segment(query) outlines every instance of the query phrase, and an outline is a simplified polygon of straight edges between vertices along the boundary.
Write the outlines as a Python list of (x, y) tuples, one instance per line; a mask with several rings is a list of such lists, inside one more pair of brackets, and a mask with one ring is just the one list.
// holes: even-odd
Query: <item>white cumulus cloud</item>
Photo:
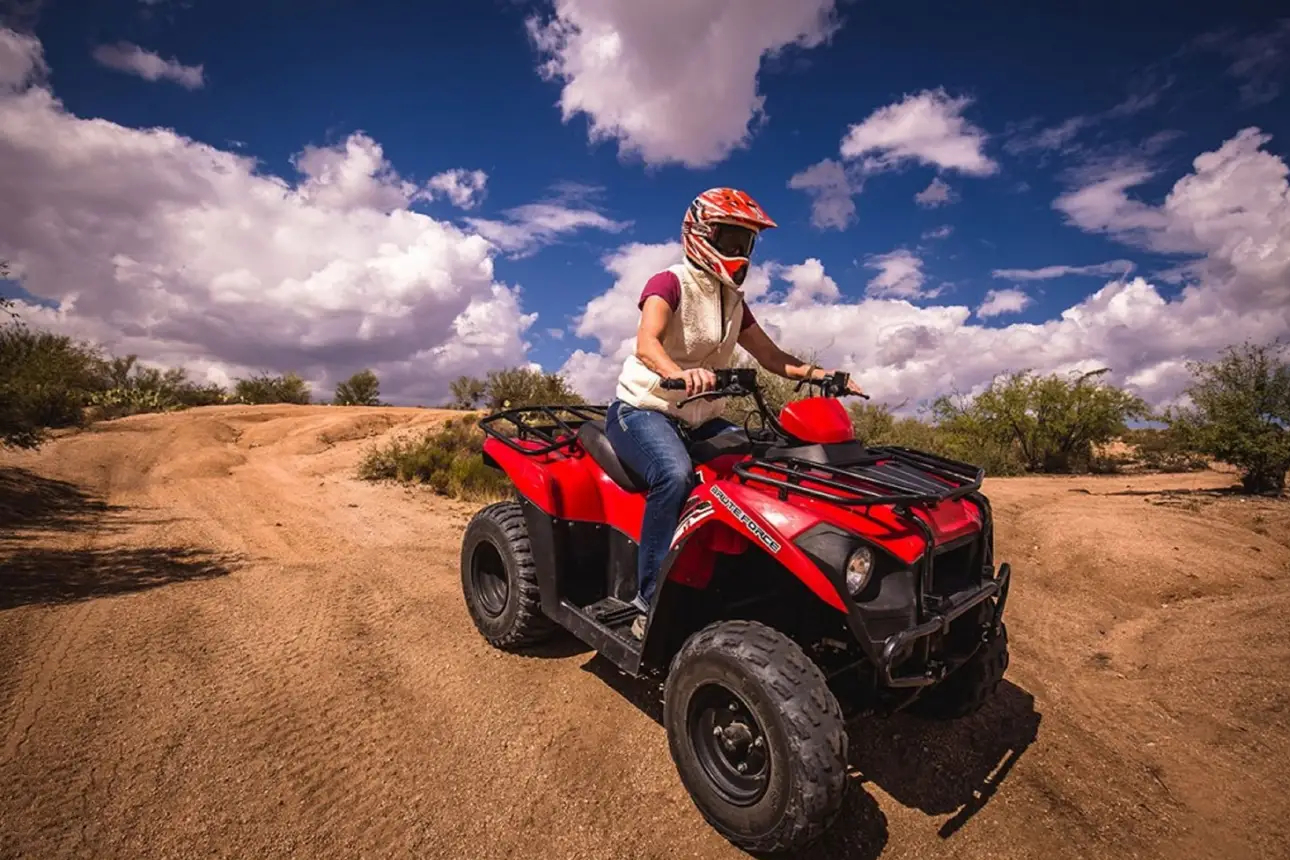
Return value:
[(864, 120), (852, 126), (842, 140), (840, 153), (846, 159), (862, 159), (867, 171), (876, 172), (915, 163), (974, 176), (986, 176), (997, 172), (998, 164), (984, 152), (987, 135), (963, 116), (963, 112), (973, 101), (967, 97), (952, 97), (942, 88), (908, 95), (900, 101), (877, 109)]
[(442, 196), (458, 207), (464, 209), (475, 209), (484, 199), (488, 176), (484, 171), (455, 168), (435, 175), (426, 183), (427, 191), (432, 198)]
[(1019, 281), (1048, 280), (1073, 275), (1098, 276), (1123, 276), (1133, 271), (1136, 266), (1129, 260), (1114, 260), (1104, 263), (1079, 266), (1061, 265), (1054, 265), (1033, 269), (996, 269), (992, 271), (992, 277)]
[(709, 167), (748, 144), (754, 127), (768, 117), (757, 82), (764, 60), (791, 47), (814, 48), (828, 39), (836, 28), (833, 0), (707, 0), (656, 0), (645, 5), (634, 0), (552, 0), (552, 15), (529, 18), (528, 32), (541, 57), (540, 74), (561, 84), (559, 104), (565, 122), (580, 114), (587, 116), (591, 141), (617, 140), (620, 156), (637, 157), (650, 166), (675, 163), (691, 167)]
[(862, 184), (858, 178), (852, 177), (840, 162), (830, 159), (826, 159), (794, 175), (788, 183), (788, 188), (805, 191), (813, 198), (812, 213), (812, 224), (819, 229), (844, 229), (855, 219), (856, 209), (853, 197), (861, 190)]
[(522, 205), (505, 211), (505, 219), (466, 218), (466, 222), (477, 232), (499, 248), (517, 257), (523, 257), (554, 241), (564, 234), (586, 229), (619, 232), (630, 226), (631, 222), (613, 220), (595, 209), (572, 207), (560, 202), (549, 201)]
[(128, 42), (121, 42), (116, 44), (97, 46), (92, 53), (94, 59), (103, 66), (122, 72), (135, 75), (150, 81), (170, 80), (188, 89), (197, 89), (204, 86), (204, 65), (186, 65), (173, 58), (165, 59), (153, 52)]
[(363, 366), (375, 369), (391, 402), (440, 402), (452, 377), (527, 361), (524, 337), (537, 318), (521, 307), (519, 290), (494, 278), (494, 245), (482, 235), (408, 209), (420, 190), (393, 170), (375, 141), (360, 133), (329, 147), (308, 146), (293, 160), (299, 175), (289, 180), (264, 173), (254, 160), (159, 128), (136, 129), (71, 114), (42, 82), (39, 44), (0, 28), (0, 200), (0, 258), (11, 260), (25, 290), (51, 307), (21, 302), (17, 310), (30, 324), (97, 341), (118, 353), (135, 352), (144, 360), (186, 366), (215, 382), (254, 372), (299, 372), (324, 390)]
[(940, 290), (926, 291), (922, 288), (927, 278), (922, 270), (923, 260), (906, 249), (897, 249), (887, 253), (871, 256), (866, 263), (867, 267), (879, 270), (879, 274), (869, 281), (866, 291), (867, 295), (875, 297), (889, 297), (909, 300), (934, 297)]
[[(866, 119), (852, 125), (841, 140), (839, 151), (844, 163), (825, 160), (793, 176), (789, 187), (808, 192), (813, 198), (813, 224), (819, 228), (844, 229), (853, 219), (855, 208), (853, 197), (862, 190), (864, 177), (917, 165), (930, 166), (943, 172), (978, 177), (996, 174), (1000, 167), (985, 151), (988, 135), (963, 115), (973, 100), (966, 96), (952, 97), (942, 88), (907, 95), (897, 102), (875, 109)], [(915, 198), (919, 205), (931, 208), (956, 201), (957, 196), (939, 176)]]
[(1023, 291), (1018, 289), (989, 290), (982, 303), (978, 308), (976, 312), (979, 317), (986, 318), (1008, 313), (1017, 313), (1023, 310), (1032, 303), (1031, 297)]
[(935, 208), (956, 202), (959, 198), (956, 192), (944, 181), (937, 177), (932, 180), (928, 187), (914, 196), (917, 204), (925, 208)]

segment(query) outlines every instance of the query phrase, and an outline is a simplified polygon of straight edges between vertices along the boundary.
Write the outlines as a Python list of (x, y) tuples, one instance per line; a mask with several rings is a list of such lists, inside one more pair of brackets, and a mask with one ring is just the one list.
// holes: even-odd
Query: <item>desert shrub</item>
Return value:
[(94, 392), (102, 387), (102, 358), (94, 348), (65, 336), (33, 330), (17, 321), (9, 321), (0, 326), (0, 444), (27, 449), (39, 445), (48, 429), (80, 426), (85, 422), (84, 409)]
[(1165, 421), (1183, 446), (1241, 469), (1242, 488), (1251, 493), (1283, 493), (1290, 464), (1290, 365), (1287, 361), (1287, 347), (1279, 342), (1262, 345), (1246, 343), (1228, 348), (1213, 362), (1190, 362), (1194, 382), (1185, 390), (1193, 405), (1165, 411)]
[(228, 401), (228, 392), (219, 385), (198, 385), (187, 378), (187, 371), (182, 368), (161, 369), (138, 365), (136, 355), (108, 358), (102, 365), (103, 387), (91, 396), (90, 403), (97, 408), (100, 418), (112, 418), (141, 413), (172, 411), (198, 406), (216, 405)]
[(566, 379), (558, 373), (545, 373), (529, 368), (510, 368), (489, 373), (485, 382), (485, 399), (489, 409), (518, 408), (536, 405), (553, 404), (564, 405), (585, 403), (584, 398), (570, 387)]
[(311, 400), (311, 388), (297, 373), (292, 372), (281, 376), (274, 376), (263, 374), (244, 379), (240, 378), (236, 380), (233, 396), (236, 401), (245, 404), (274, 404), (278, 403), (309, 404)]
[(507, 494), (511, 486), (505, 475), (485, 465), (482, 456), (483, 433), (471, 419), (454, 419), (416, 436), (395, 439), (369, 449), (359, 463), (359, 477), (369, 480), (390, 480), (426, 484), (439, 494), (469, 500), (476, 500), (501, 497)]
[(333, 400), (333, 405), (356, 405), (375, 406), (380, 405), (380, 385), (377, 376), (369, 369), (365, 369), (356, 373), (347, 380), (338, 385)]
[(584, 398), (570, 386), (567, 380), (559, 373), (546, 373), (529, 367), (515, 367), (490, 372), (485, 379), (463, 376), (450, 383), (452, 398), (451, 408), (471, 410), (481, 407), (491, 411), (541, 405), (572, 405), (585, 403)]
[(1150, 412), (1142, 399), (1111, 385), (1089, 381), (1105, 372), (1101, 370), (1071, 378), (1053, 374), (1039, 377), (1024, 370), (993, 381), (985, 391), (963, 404), (948, 396), (939, 397), (931, 407), (938, 428), (946, 433), (948, 444), (963, 452), (974, 452), (978, 462), (993, 462), (1004, 468), (1015, 456), (1027, 472), (1071, 472), (1089, 469), (1095, 447), (1127, 431), (1126, 422), (1134, 417), (1146, 417)]
[(884, 404), (874, 404), (864, 401), (851, 403), (848, 409), (857, 439), (867, 444), (893, 444), (890, 440), (894, 434), (896, 421), (889, 407)]
[(476, 409), (487, 393), (487, 381), (463, 375), (449, 384), (453, 399), (451, 404), (452, 408), (471, 410)]
[(1200, 471), (1209, 467), (1209, 460), (1202, 454), (1188, 448), (1185, 439), (1171, 428), (1140, 428), (1127, 431), (1122, 440), (1134, 449), (1137, 461), (1143, 469), (1155, 472), (1177, 472)]

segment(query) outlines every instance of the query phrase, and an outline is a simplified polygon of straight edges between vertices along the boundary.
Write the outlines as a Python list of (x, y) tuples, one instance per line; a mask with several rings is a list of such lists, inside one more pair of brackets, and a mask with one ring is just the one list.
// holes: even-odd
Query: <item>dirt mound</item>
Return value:
[[(0, 856), (158, 857), (208, 853), (230, 856), (605, 857), (743, 857), (703, 823), (678, 782), (658, 720), (659, 690), (627, 679), (571, 642), (526, 658), (494, 652), (474, 633), (461, 602), (457, 568), (460, 531), (472, 509), (416, 490), (357, 481), (353, 468), (366, 445), (441, 422), (453, 413), (395, 408), (238, 405), (107, 422), (34, 451), (0, 456)], [(998, 554), (1015, 565), (1009, 623), (1015, 658), (1004, 688), (982, 715), (955, 725), (926, 724), (906, 717), (859, 722), (851, 733), (856, 782), (842, 822), (808, 857), (1227, 858), (1287, 856), (1279, 829), (1290, 806), (1290, 643), (1281, 620), (1290, 608), (1290, 504), (1231, 496), (1232, 475), (1209, 472), (1185, 475), (992, 480), (987, 487), (998, 513)]]

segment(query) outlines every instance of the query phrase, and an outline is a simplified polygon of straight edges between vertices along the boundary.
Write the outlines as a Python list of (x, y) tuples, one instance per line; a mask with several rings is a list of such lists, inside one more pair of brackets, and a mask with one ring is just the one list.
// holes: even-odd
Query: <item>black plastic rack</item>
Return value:
[(788, 455), (772, 454), (736, 464), (733, 471), (742, 481), (765, 484), (777, 489), (782, 500), (792, 493), (839, 505), (853, 506), (929, 504), (961, 498), (979, 490), (984, 479), (984, 469), (937, 455), (897, 446), (875, 446), (865, 449), (864, 456), (845, 464), (824, 464)]
[[(573, 444), (576, 440), (577, 429), (586, 422), (606, 419), (607, 405), (542, 405), (509, 409), (491, 414), (479, 421), (479, 426), (483, 432), (525, 455), (538, 456), (550, 453)], [(535, 440), (542, 444), (537, 447), (528, 447), (517, 443), (525, 440)], [(513, 432), (505, 433), (499, 425), (506, 421), (514, 428)], [(559, 413), (565, 413), (573, 418), (562, 418)]]

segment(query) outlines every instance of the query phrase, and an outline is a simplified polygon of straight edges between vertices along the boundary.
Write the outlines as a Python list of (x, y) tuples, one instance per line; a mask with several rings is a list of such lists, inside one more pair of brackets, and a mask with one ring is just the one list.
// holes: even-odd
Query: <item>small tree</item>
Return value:
[(885, 404), (872, 404), (861, 401), (850, 404), (849, 410), (857, 439), (869, 445), (877, 445), (887, 443), (894, 435), (895, 419), (890, 410)]
[(35, 447), (43, 440), (46, 429), (81, 425), (84, 421), (84, 409), (94, 392), (101, 388), (101, 357), (93, 347), (60, 335), (32, 330), (20, 323), (8, 322), (0, 327), (0, 444), (25, 448)]
[(486, 382), (486, 399), (490, 409), (521, 408), (539, 405), (570, 405), (586, 403), (581, 395), (572, 389), (562, 375), (555, 373), (544, 373), (528, 368), (510, 368), (489, 373)]
[(336, 388), (333, 404), (344, 406), (353, 405), (376, 406), (380, 405), (379, 395), (380, 387), (378, 377), (369, 369), (365, 369), (356, 373)]
[(960, 405), (948, 397), (940, 397), (931, 408), (940, 428), (954, 435), (997, 445), (1017, 446), (1025, 469), (1037, 472), (1067, 472), (1086, 468), (1092, 460), (1093, 446), (1105, 443), (1127, 430), (1126, 422), (1133, 417), (1146, 417), (1150, 412), (1143, 399), (1108, 384), (1089, 381), (1107, 372), (1106, 368), (1071, 378), (1054, 374), (1040, 377), (1025, 370), (995, 381), (968, 404)]
[(469, 410), (476, 408), (487, 392), (488, 386), (485, 380), (463, 375), (451, 383), (450, 387), (453, 397), (452, 408)]
[(1273, 344), (1230, 346), (1216, 362), (1189, 362), (1194, 382), (1185, 390), (1194, 405), (1165, 411), (1165, 419), (1188, 447), (1240, 468), (1243, 490), (1252, 493), (1280, 493), (1284, 491), (1287, 471), (1290, 467), (1290, 371), (1286, 346), (1277, 341)]
[(239, 402), (247, 404), (269, 404), (282, 403), (307, 404), (311, 403), (311, 391), (309, 385), (296, 373), (292, 372), (282, 376), (256, 375), (246, 379), (237, 378), (233, 395)]

